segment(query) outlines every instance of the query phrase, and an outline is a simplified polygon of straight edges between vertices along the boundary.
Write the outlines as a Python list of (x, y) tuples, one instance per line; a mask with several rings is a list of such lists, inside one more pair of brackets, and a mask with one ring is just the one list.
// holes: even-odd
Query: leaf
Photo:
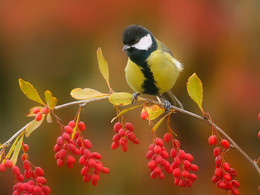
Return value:
[(144, 105), (136, 105), (138, 106), (131, 107), (127, 109), (122, 110), (121, 112), (117, 114), (117, 116), (112, 119), (111, 122), (111, 123), (120, 116), (124, 114), (129, 111), (142, 106)]
[(46, 117), (47, 124), (48, 123), (52, 123), (52, 121), (51, 114), (49, 112)]
[(22, 145), (23, 139), (23, 134), (20, 139), (16, 145), (14, 149), (13, 155), (12, 156), (10, 160), (14, 163), (12, 164), (15, 165), (17, 161), (18, 156)]
[(47, 102), (48, 109), (49, 107), (52, 111), (54, 109), (57, 103), (57, 98), (52, 96), (52, 93), (48, 90), (47, 89), (44, 93), (46, 104)]
[(101, 48), (99, 47), (97, 50), (97, 58), (99, 66), (99, 69), (108, 86), (110, 90), (111, 93), (112, 91), (112, 90), (109, 83), (109, 71), (108, 64), (103, 55)]
[(133, 98), (132, 94), (124, 92), (120, 92), (118, 93), (114, 93), (109, 96), (109, 101), (114, 105), (123, 106), (127, 105), (132, 104), (132, 96)]
[(85, 100), (101, 97), (108, 95), (106, 94), (102, 93), (96, 90), (90, 88), (86, 88), (82, 89), (80, 88), (76, 88), (72, 90), (70, 94), (74, 99), (81, 100)]
[(29, 109), (29, 113), (25, 115), (27, 116), (25, 117), (31, 117), (36, 115), (34, 114), (33, 111), (35, 108), (39, 108), (41, 111), (43, 107), (41, 106), (36, 106), (34, 107), (33, 107)]
[(20, 78), (19, 80), (19, 84), (20, 88), (25, 95), (30, 99), (39, 103), (43, 105), (45, 105), (43, 101), (41, 99), (37, 91), (34, 87), (33, 85), (28, 82), (27, 82)]
[(42, 115), (42, 119), (39, 121), (34, 120), (28, 124), (25, 130), (25, 136), (28, 137), (29, 137), (31, 133), (39, 127), (42, 123), (45, 117), (45, 115)]
[(191, 98), (199, 107), (202, 111), (204, 113), (202, 106), (203, 96), (203, 88), (201, 80), (200, 80), (196, 74), (195, 72), (194, 74), (189, 77), (188, 80), (187, 85), (187, 89), (188, 93)]
[(73, 128), (73, 132), (71, 136), (71, 139), (75, 139), (74, 138), (76, 131), (77, 127), (78, 129), (78, 124), (80, 116), (80, 111), (79, 114), (77, 116), (75, 124), (75, 127)]
[(169, 114), (167, 114), (161, 118), (153, 128), (153, 131), (156, 131), (159, 126), (168, 115), (171, 114), (170, 112)]
[(147, 111), (148, 115), (147, 121), (148, 120), (153, 120), (155, 119), (164, 113), (165, 113), (165, 109), (158, 105), (154, 105), (150, 106), (146, 106), (146, 107), (142, 109), (142, 113), (143, 112)]
[(23, 134), (21, 134), (18, 136), (17, 137), (13, 143), (10, 149), (9, 150), (8, 154), (6, 155), (6, 159), (10, 158), (11, 154), (12, 156), (12, 152), (13, 152), (16, 145), (16, 144), (21, 136)]

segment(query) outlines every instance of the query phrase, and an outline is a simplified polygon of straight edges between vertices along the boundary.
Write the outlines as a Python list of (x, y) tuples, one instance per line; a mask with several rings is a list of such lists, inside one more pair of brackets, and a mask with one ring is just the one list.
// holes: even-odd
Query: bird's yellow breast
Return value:
[(159, 94), (161, 94), (171, 89), (175, 83), (178, 77), (179, 73), (178, 69), (174, 61), (172, 56), (168, 53), (158, 49), (151, 53), (151, 54), (147, 59), (147, 63), (150, 68), (154, 78), (156, 87), (159, 89)]
[[(155, 50), (155, 51), (151, 53), (149, 57), (147, 58), (146, 63), (152, 74), (154, 81), (155, 86), (158, 90), (158, 94), (161, 94), (171, 89), (176, 81), (177, 77), (178, 77), (179, 73), (178, 69), (175, 64), (172, 56), (168, 53), (161, 50)], [(125, 69), (126, 78), (127, 82), (129, 85), (135, 92), (142, 93), (144, 92), (144, 82), (146, 79), (142, 71), (142, 67), (137, 65), (129, 59), (127, 65)]]

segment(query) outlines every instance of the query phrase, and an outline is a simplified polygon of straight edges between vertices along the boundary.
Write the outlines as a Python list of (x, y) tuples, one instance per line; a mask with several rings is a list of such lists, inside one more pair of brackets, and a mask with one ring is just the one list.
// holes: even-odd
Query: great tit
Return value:
[[(160, 96), (167, 91), (170, 96), (181, 107), (182, 107), (181, 103), (177, 99), (170, 91), (174, 85), (180, 73), (183, 69), (182, 65), (179, 61), (174, 58), (171, 52), (164, 44), (154, 37), (152, 33), (144, 27), (136, 25), (131, 25), (126, 27), (123, 33), (123, 37), (122, 37), (124, 46), (122, 50), (126, 52), (129, 58), (126, 66), (125, 71), (126, 80), (129, 86), (135, 91), (134, 98), (141, 93)], [(168, 101), (163, 99), (166, 108), (170, 106)]]

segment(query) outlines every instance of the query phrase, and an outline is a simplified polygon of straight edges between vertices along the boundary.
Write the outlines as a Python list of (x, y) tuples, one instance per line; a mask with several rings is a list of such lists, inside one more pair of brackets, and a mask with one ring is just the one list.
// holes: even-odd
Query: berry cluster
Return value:
[[(85, 131), (85, 122), (79, 122), (75, 128), (76, 124), (75, 121), (70, 121), (67, 126), (64, 126), (62, 136), (58, 137), (56, 143), (54, 147), (55, 157), (57, 160), (57, 166), (61, 167), (64, 163), (66, 158), (66, 164), (68, 168), (73, 168), (73, 166), (76, 161), (74, 155), (80, 155), (79, 164), (84, 166), (81, 171), (81, 175), (83, 176), (83, 180), (86, 182), (92, 181), (92, 185), (97, 185), (99, 178), (99, 172), (105, 173), (109, 173), (109, 169), (107, 167), (103, 167), (103, 165), (100, 160), (102, 155), (97, 152), (92, 153), (89, 149), (93, 146), (90, 140), (84, 138), (81, 134), (82, 131)], [(75, 130), (73, 132), (73, 127)], [(91, 173), (91, 169), (93, 169), (92, 171)]]
[(132, 141), (133, 143), (138, 144), (140, 143), (139, 138), (138, 140), (133, 132), (134, 128), (132, 124), (133, 123), (127, 122), (124, 124), (125, 123), (116, 122), (113, 128), (116, 133), (113, 137), (113, 142), (111, 146), (112, 149), (115, 149), (119, 147), (120, 144), (121, 146), (123, 151), (126, 152), (128, 149), (128, 140)]
[(45, 106), (45, 107), (41, 109), (37, 107), (33, 109), (33, 114), (35, 114), (35, 120), (37, 121), (41, 121), (44, 113), (44, 115), (47, 115), (49, 112), (49, 108)]
[(155, 138), (154, 143), (149, 146), (149, 150), (146, 155), (146, 159), (151, 159), (148, 164), (151, 172), (151, 178), (159, 177), (160, 179), (164, 179), (164, 174), (162, 171), (161, 167), (164, 167), (165, 172), (172, 174), (174, 178), (174, 184), (181, 187), (191, 187), (193, 183), (197, 178), (197, 176), (189, 171), (198, 171), (198, 166), (190, 163), (193, 161), (193, 156), (187, 153), (186, 154), (184, 150), (180, 150), (180, 143), (176, 138), (175, 140), (169, 132), (164, 135), (164, 140), (166, 143), (172, 141), (173, 148), (170, 151), (170, 155), (173, 159), (173, 161), (171, 164), (167, 159), (169, 158), (169, 154), (164, 146), (164, 141), (160, 138)]
[[(28, 194), (36, 194), (49, 195), (51, 191), (49, 187), (50, 186), (44, 185), (48, 182), (47, 181), (44, 176), (43, 178), (44, 173), (43, 169), (40, 167), (34, 167), (31, 163), (28, 158), (28, 153), (25, 153), (28, 151), (29, 147), (27, 144), (23, 144), (23, 148), (24, 152), (22, 156), (23, 166), (25, 170), (24, 169), (24, 174), (22, 174), (20, 169), (18, 166), (14, 166), (12, 161), (7, 159), (5, 162), (0, 164), (0, 172), (2, 172), (6, 170), (6, 168), (11, 168), (13, 173), (15, 177), (16, 184), (13, 187), (13, 195)], [(25, 179), (29, 179), (26, 183)]]
[[(240, 185), (240, 184), (235, 178), (237, 175), (237, 171), (236, 173), (235, 169), (231, 168), (228, 162), (225, 162), (223, 155), (228, 148), (230, 147), (230, 143), (227, 140), (223, 139), (220, 142), (219, 146), (216, 146), (213, 151), (213, 154), (215, 158), (215, 162), (216, 168), (214, 174), (212, 178), (212, 182), (217, 184), (217, 187), (226, 190), (230, 191), (234, 195), (239, 195), (240, 193), (238, 189)], [(218, 143), (218, 139), (216, 135), (211, 135), (208, 140), (209, 144), (212, 145), (217, 145)]]

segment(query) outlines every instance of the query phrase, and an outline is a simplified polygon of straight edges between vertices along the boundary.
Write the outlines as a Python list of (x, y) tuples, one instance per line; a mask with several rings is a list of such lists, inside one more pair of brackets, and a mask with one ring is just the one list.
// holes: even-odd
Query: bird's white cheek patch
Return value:
[(147, 51), (152, 45), (152, 39), (150, 34), (145, 35), (147, 36), (142, 37), (139, 41), (140, 42), (138, 42), (131, 47), (133, 47), (139, 50), (145, 50)]

